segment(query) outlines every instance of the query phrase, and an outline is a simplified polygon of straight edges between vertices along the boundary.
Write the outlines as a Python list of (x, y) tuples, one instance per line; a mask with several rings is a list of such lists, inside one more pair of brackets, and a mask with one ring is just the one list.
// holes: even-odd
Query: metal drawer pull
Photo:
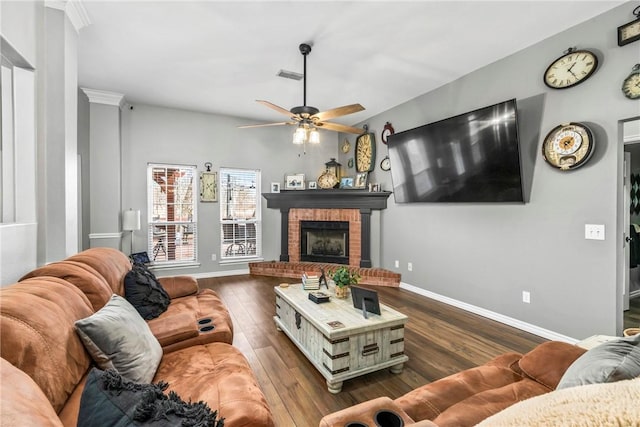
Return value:
[(362, 352), (362, 356), (366, 356), (375, 354), (379, 352), (379, 347), (376, 342), (375, 344), (370, 344), (363, 347)]

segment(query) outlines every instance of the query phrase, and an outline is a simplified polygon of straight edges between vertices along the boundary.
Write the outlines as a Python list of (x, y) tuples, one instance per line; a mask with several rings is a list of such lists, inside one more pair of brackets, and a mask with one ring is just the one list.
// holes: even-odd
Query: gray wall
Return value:
[[(592, 334), (615, 334), (621, 313), (616, 289), (617, 199), (616, 188), (621, 137), (618, 121), (640, 115), (640, 103), (624, 98), (620, 89), (622, 81), (638, 61), (639, 42), (618, 48), (615, 28), (633, 18), (631, 5), (627, 4), (584, 23), (367, 120), (377, 137), (378, 161), (386, 154), (386, 148), (380, 141), (380, 133), (386, 121), (390, 121), (397, 132), (512, 98), (518, 101), (522, 159), (531, 189), (527, 204), (396, 204), (391, 196), (388, 210), (382, 211), (382, 267), (401, 272), (403, 282), (462, 302), (575, 338), (583, 338)], [(595, 133), (597, 144), (593, 159), (580, 169), (565, 174), (545, 164), (540, 153), (541, 142), (547, 132), (558, 124), (571, 121), (588, 122)], [(600, 57), (599, 69), (590, 79), (574, 88), (556, 91), (548, 89), (541, 80), (547, 65), (570, 46), (593, 49)], [(605, 224), (606, 241), (584, 240), (584, 227), (586, 223)], [(380, 170), (378, 166), (370, 179), (388, 189), (392, 187), (390, 174)], [(521, 302), (524, 290), (531, 292), (531, 304)], [(407, 270), (407, 262), (413, 262), (413, 272)], [(395, 269), (394, 260), (400, 260), (400, 269)]]
[[(125, 108), (122, 112), (122, 207), (142, 210), (141, 230), (137, 231), (134, 238), (135, 250), (146, 250), (146, 205), (147, 201), (146, 184), (146, 173), (147, 163), (166, 163), (196, 165), (199, 171), (204, 171), (204, 162), (212, 162), (214, 172), (221, 167), (254, 168), (262, 170), (262, 192), (270, 192), (270, 182), (283, 182), (285, 173), (304, 173), (307, 180), (316, 180), (324, 169), (324, 164), (331, 157), (337, 157), (337, 134), (330, 132), (321, 132), (321, 144), (317, 146), (307, 146), (305, 155), (302, 149), (291, 143), (293, 128), (288, 126), (238, 130), (237, 126), (253, 122), (252, 120), (225, 116), (134, 104), (133, 109)], [(219, 203), (198, 203), (199, 235), (198, 245), (200, 268), (188, 269), (188, 273), (207, 273), (247, 268), (247, 263), (220, 265)], [(263, 256), (265, 260), (278, 260), (280, 253), (280, 210), (268, 209), (263, 197), (262, 219), (263, 223)], [(211, 255), (216, 253), (218, 261), (211, 261)], [(170, 270), (161, 274), (173, 274)]]

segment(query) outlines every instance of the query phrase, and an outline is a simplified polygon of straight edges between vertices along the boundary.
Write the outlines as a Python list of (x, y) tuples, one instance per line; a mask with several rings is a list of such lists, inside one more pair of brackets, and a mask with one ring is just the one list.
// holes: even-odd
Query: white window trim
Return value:
[[(199, 184), (197, 166), (193, 165), (166, 163), (147, 163), (147, 235), (149, 232), (149, 228), (154, 224), (158, 224), (152, 220), (153, 210), (153, 195), (150, 188), (151, 176), (154, 167), (164, 168), (187, 169), (193, 169), (192, 194), (193, 216), (195, 226), (194, 231), (194, 258), (191, 260), (182, 260), (162, 261), (156, 262), (153, 258), (153, 246), (149, 247), (149, 238), (147, 238), (147, 246), (148, 254), (153, 263), (151, 268), (154, 270), (189, 268), (199, 267), (200, 263), (198, 259), (198, 246), (199, 236), (198, 228), (199, 222), (197, 209), (198, 207), (198, 197), (199, 191), (198, 182)], [(180, 224), (183, 221), (173, 221)]]

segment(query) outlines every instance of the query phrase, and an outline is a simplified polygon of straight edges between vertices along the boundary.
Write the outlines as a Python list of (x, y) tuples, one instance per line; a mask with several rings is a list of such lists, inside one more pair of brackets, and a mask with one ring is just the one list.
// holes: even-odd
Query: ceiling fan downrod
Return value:
[(303, 56), (303, 105), (301, 106), (295, 107), (290, 110), (293, 114), (299, 114), (305, 116), (307, 118), (319, 112), (318, 108), (307, 106), (306, 103), (306, 98), (307, 76), (307, 66), (306, 64), (307, 56), (311, 51), (311, 45), (304, 43), (299, 45), (300, 52)]

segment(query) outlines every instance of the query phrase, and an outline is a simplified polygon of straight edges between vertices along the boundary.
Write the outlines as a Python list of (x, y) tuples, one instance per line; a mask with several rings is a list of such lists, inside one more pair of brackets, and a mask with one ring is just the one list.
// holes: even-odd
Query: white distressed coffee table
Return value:
[(408, 359), (404, 352), (404, 326), (408, 320), (407, 316), (380, 303), (381, 315), (369, 313), (367, 319), (363, 318), (362, 311), (353, 307), (351, 297), (343, 300), (337, 298), (329, 291), (323, 291), (331, 296), (330, 302), (317, 304), (308, 299), (308, 292), (299, 284), (284, 288), (276, 287), (276, 314), (274, 318), (277, 329), (283, 331), (326, 379), (329, 392), (339, 393), (345, 380), (389, 367), (392, 373), (401, 373), (404, 364)]

